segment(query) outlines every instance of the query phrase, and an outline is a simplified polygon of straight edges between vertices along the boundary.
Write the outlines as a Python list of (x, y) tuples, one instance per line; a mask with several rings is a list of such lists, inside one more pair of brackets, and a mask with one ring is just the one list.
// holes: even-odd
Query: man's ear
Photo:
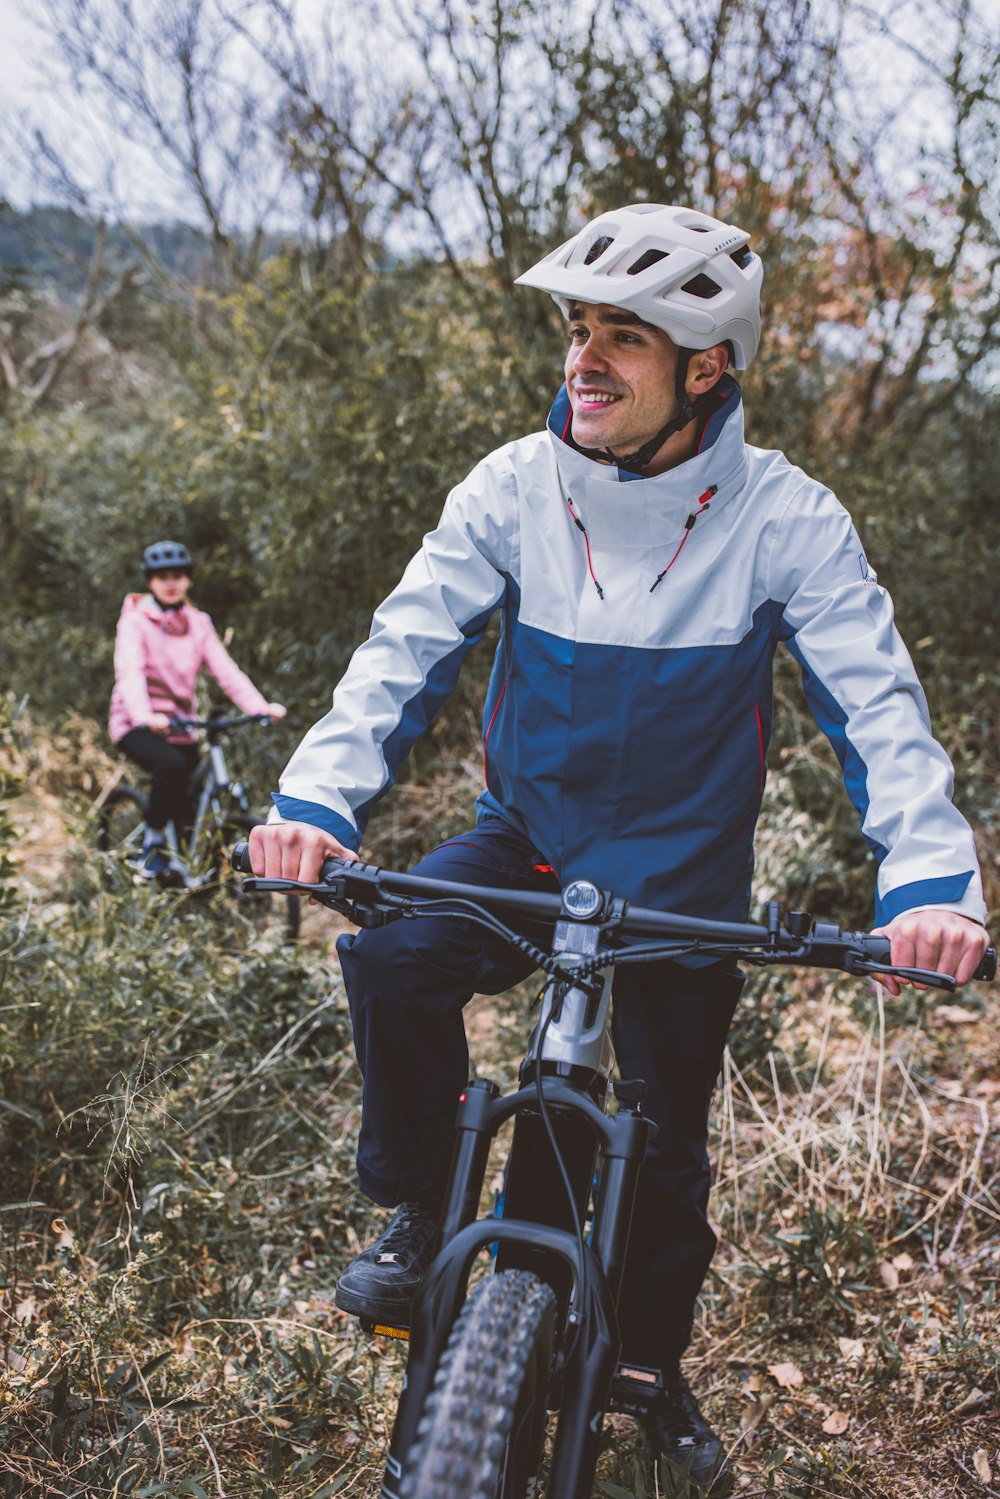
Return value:
[(694, 352), (690, 357), (685, 385), (689, 397), (694, 398), (704, 395), (714, 387), (725, 373), (730, 361), (730, 351), (727, 344), (718, 344), (704, 350)]

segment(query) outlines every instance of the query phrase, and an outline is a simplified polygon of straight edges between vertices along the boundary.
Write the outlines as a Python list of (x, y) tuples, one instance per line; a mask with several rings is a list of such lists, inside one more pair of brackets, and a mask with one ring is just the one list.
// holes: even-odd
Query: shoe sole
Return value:
[(334, 1300), (337, 1307), (351, 1315), (369, 1318), (375, 1322), (391, 1324), (397, 1326), (408, 1326), (410, 1310), (412, 1303), (412, 1294), (402, 1298), (378, 1300), (352, 1291), (338, 1285), (335, 1289)]

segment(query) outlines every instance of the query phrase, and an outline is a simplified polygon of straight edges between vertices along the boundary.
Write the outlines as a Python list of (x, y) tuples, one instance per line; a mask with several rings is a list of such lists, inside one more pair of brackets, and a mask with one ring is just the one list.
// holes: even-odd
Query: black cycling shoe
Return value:
[(356, 1258), (341, 1275), (335, 1290), (335, 1305), (351, 1314), (386, 1323), (408, 1325), (409, 1311), (414, 1294), (433, 1256), (438, 1224), (438, 1216), (427, 1211), (417, 1203), (401, 1203), (392, 1221), (372, 1246)]
[(641, 1423), (653, 1455), (660, 1467), (660, 1493), (667, 1499), (700, 1499), (705, 1493), (714, 1499), (728, 1492), (732, 1475), (726, 1465), (722, 1442), (705, 1419), (685, 1377), (678, 1371), (664, 1372), (665, 1388)]

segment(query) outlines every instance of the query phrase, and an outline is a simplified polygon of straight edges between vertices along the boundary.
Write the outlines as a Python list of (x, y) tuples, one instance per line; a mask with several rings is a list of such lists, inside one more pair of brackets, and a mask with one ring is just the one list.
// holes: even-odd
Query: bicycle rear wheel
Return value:
[(411, 1448), (405, 1459), (399, 1499), (527, 1499), (536, 1493), (547, 1417), (547, 1393), (552, 1363), (556, 1302), (553, 1290), (528, 1271), (509, 1271), (486, 1278), (472, 1291), (453, 1327)]
[(119, 785), (110, 792), (98, 812), (97, 839), (98, 847), (103, 851), (140, 855), (147, 803), (146, 797), (136, 788), (126, 785)]

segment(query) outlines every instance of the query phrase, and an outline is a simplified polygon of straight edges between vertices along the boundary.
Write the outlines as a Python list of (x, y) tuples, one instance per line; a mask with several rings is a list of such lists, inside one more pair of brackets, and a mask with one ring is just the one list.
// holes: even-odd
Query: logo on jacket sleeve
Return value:
[(861, 576), (864, 585), (870, 587), (876, 587), (878, 583), (877, 575), (870, 567), (863, 551), (858, 557)]

